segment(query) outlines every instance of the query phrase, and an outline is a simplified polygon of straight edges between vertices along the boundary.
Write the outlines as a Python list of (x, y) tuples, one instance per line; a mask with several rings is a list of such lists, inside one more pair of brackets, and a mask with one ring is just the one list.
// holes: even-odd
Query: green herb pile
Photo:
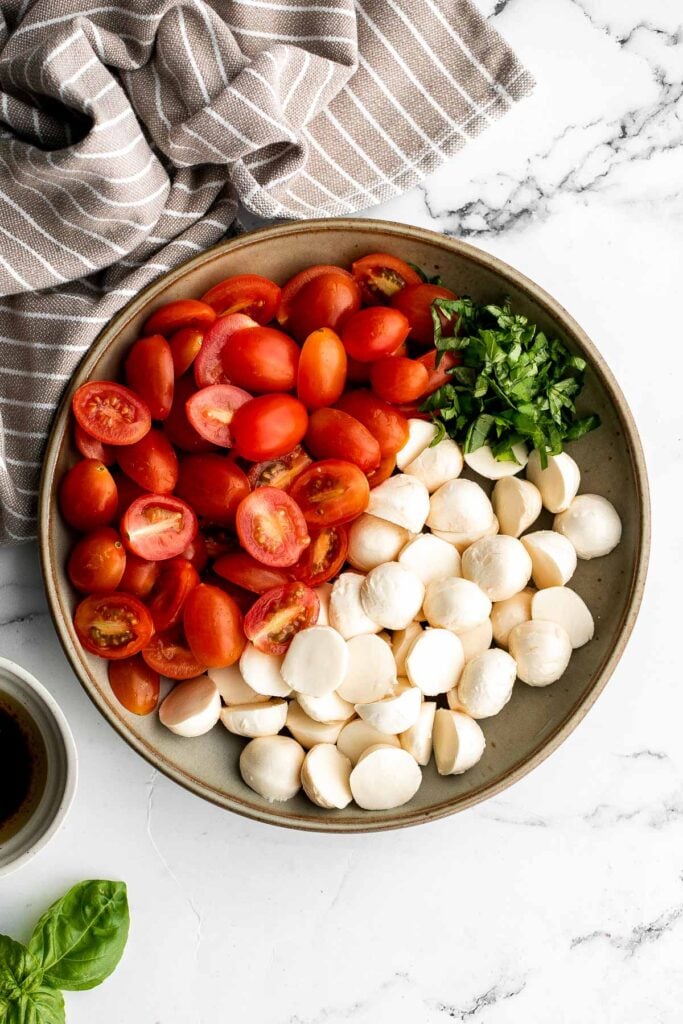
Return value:
[(594, 414), (577, 418), (575, 399), (583, 387), (586, 364), (582, 358), (571, 354), (560, 340), (551, 340), (524, 316), (512, 312), (509, 304), (479, 306), (467, 297), (455, 300), (437, 299), (431, 304), (438, 364), (445, 352), (458, 352), (462, 362), (448, 371), (451, 380), (427, 398), (421, 409), (432, 413), (438, 429), (434, 444), (447, 434), (461, 444), (466, 454), (488, 443), (497, 460), (517, 462), (512, 446), (524, 442), (538, 450), (542, 466), (547, 465), (547, 456), (560, 454), (564, 442), (577, 439), (600, 425), (600, 418)]

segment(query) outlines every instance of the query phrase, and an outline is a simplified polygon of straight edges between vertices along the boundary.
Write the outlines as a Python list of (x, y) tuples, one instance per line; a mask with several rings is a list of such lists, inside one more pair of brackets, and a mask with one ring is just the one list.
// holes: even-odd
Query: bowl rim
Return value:
[[(89, 698), (127, 743), (150, 764), (189, 791), (221, 807), (257, 821), (298, 830), (335, 834), (371, 833), (415, 825), (439, 819), (471, 807), (504, 791), (534, 769), (556, 750), (585, 717), (614, 672), (634, 628), (643, 597), (650, 552), (651, 520), (648, 478), (642, 444), (631, 410), (607, 363), (584, 330), (554, 297), (525, 275), (497, 257), (466, 242), (425, 228), (369, 218), (351, 217), (289, 222), (268, 226), (230, 238), (195, 255), (142, 288), (105, 326), (81, 361), (65, 391), (54, 418), (45, 451), (39, 494), (39, 545), (42, 573), (51, 616), (60, 642), (70, 664)], [(633, 466), (639, 509), (638, 548), (626, 606), (620, 622), (615, 643), (594, 672), (573, 710), (526, 756), (517, 761), (503, 776), (482, 785), (468, 794), (442, 801), (425, 808), (397, 809), (384, 819), (368, 815), (368, 821), (315, 818), (287, 811), (284, 806), (266, 807), (220, 792), (173, 765), (141, 739), (130, 733), (127, 725), (98, 694), (84, 670), (81, 657), (65, 625), (54, 574), (49, 525), (54, 496), (52, 483), (59, 450), (58, 425), (64, 423), (74, 391), (88, 376), (112, 340), (157, 293), (182, 279), (189, 271), (239, 249), (270, 238), (332, 230), (381, 233), (392, 238), (413, 239), (459, 255), (506, 278), (535, 303), (587, 352), (591, 366), (617, 411)]]

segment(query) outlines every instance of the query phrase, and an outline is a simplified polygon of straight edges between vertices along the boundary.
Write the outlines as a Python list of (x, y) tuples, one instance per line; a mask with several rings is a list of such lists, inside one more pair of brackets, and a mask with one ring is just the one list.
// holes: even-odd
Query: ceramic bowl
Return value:
[[(614, 671), (635, 621), (643, 590), (649, 546), (649, 512), (647, 480), (641, 446), (630, 410), (602, 356), (580, 327), (555, 300), (516, 270), (470, 245), (418, 228), (360, 219), (336, 219), (279, 225), (241, 236), (202, 253), (147, 287), (116, 316), (99, 337), (77, 371), (56, 418), (46, 454), (40, 502), (41, 551), (46, 586), (55, 625), (70, 663), (89, 696), (122, 737), (154, 766), (191, 791), (226, 808), (271, 824), (329, 832), (372, 831), (420, 823), (461, 810), (502, 791), (540, 763), (578, 725)], [(608, 557), (581, 563), (572, 583), (592, 609), (597, 626), (594, 640), (576, 652), (562, 680), (542, 690), (517, 683), (513, 697), (501, 714), (482, 723), (488, 746), (480, 763), (462, 776), (439, 778), (432, 761), (412, 802), (387, 812), (364, 812), (352, 804), (344, 811), (326, 811), (311, 804), (303, 794), (284, 804), (269, 804), (243, 784), (237, 766), (243, 742), (219, 726), (204, 738), (182, 739), (165, 730), (155, 714), (141, 719), (125, 711), (113, 696), (107, 681), (107, 663), (82, 651), (71, 623), (77, 597), (66, 576), (65, 565), (72, 537), (57, 511), (57, 484), (75, 458), (69, 423), (70, 396), (87, 379), (114, 377), (147, 316), (157, 307), (174, 299), (198, 296), (226, 276), (248, 272), (265, 275), (281, 283), (312, 262), (348, 265), (355, 258), (374, 251), (387, 251), (423, 267), (429, 275), (440, 273), (446, 285), (481, 302), (511, 298), (514, 307), (587, 359), (590, 368), (579, 408), (600, 413), (602, 428), (570, 447), (582, 470), (582, 491), (603, 494), (616, 505), (624, 527), (622, 544)]]

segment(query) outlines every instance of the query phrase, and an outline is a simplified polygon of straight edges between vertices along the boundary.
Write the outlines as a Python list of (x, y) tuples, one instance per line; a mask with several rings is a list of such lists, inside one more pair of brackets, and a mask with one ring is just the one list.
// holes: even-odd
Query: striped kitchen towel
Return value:
[(114, 312), (155, 277), (220, 239), (234, 222), (239, 202), (261, 217), (287, 219), (352, 213), (406, 191), (532, 89), (532, 80), (503, 41), (466, 0), (89, 0), (2, 0), (0, 18), (0, 541), (22, 541), (35, 535), (35, 508), (42, 451), (56, 404), (77, 363)]

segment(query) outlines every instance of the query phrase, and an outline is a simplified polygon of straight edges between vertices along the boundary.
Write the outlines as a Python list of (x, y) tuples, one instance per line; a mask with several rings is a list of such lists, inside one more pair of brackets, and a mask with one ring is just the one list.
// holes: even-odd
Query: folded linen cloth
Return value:
[(240, 202), (261, 217), (289, 219), (346, 214), (377, 204), (408, 189), (530, 91), (533, 81), (507, 46), (466, 0), (92, 0), (0, 0), (0, 542), (32, 539), (42, 450), (57, 401), (77, 364), (112, 314), (153, 278), (218, 241), (234, 223)]

